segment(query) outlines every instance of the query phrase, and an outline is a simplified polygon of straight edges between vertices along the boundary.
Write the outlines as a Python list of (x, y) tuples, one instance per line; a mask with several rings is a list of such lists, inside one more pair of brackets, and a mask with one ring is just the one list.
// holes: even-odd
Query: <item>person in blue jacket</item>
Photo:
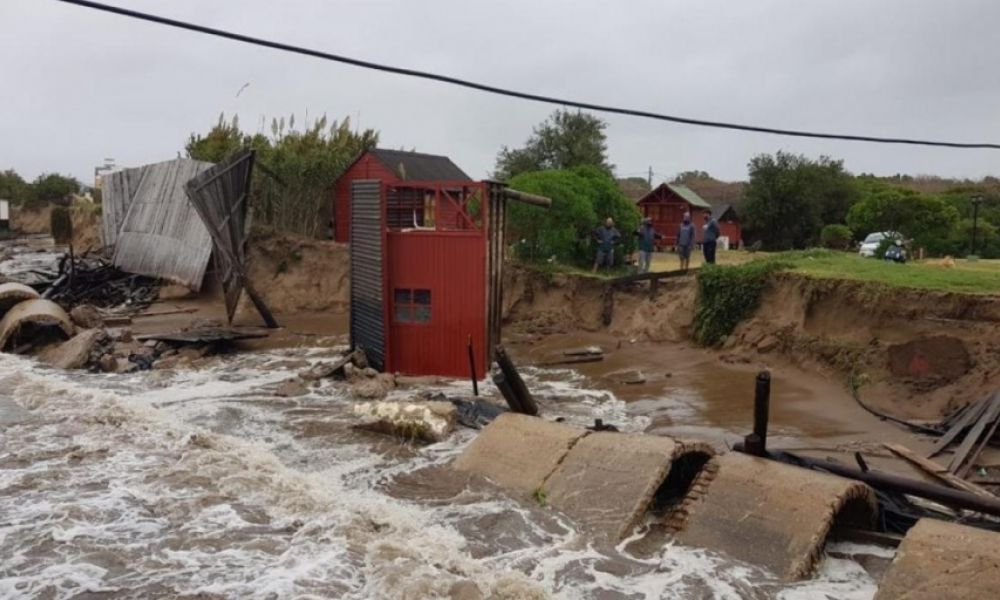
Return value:
[(677, 238), (677, 251), (680, 261), (680, 270), (687, 271), (689, 267), (690, 256), (695, 242), (695, 230), (694, 226), (691, 222), (691, 216), (688, 212), (683, 215), (683, 221), (678, 231)]

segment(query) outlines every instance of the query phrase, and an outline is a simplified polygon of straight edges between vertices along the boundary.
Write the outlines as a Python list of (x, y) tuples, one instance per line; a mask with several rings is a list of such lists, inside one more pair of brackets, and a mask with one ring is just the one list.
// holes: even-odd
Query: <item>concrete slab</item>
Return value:
[(89, 362), (90, 356), (94, 349), (106, 334), (102, 329), (87, 329), (80, 332), (69, 340), (52, 348), (47, 349), (38, 356), (40, 360), (54, 367), (64, 369), (78, 369), (86, 367)]
[(648, 435), (605, 432), (596, 432), (584, 437), (577, 442), (543, 485), (546, 501), (595, 534), (613, 542), (619, 541), (629, 533), (645, 513), (658, 489), (666, 479), (674, 460), (690, 452), (699, 452), (707, 456), (713, 454), (708, 445), (682, 443), (666, 437)]
[(589, 432), (584, 430), (530, 416), (514, 413), (504, 413), (486, 427), (455, 461), (453, 467), (458, 470), (474, 473), (487, 477), (502, 487), (530, 495), (541, 489), (545, 480), (556, 468), (576, 441)]
[(907, 534), (899, 548), (895, 559), (880, 584), (874, 600), (956, 600), (974, 598), (995, 598), (1000, 590), (1000, 534), (970, 527), (931, 519), (921, 519)]
[(862, 483), (743, 454), (733, 452), (711, 459), (695, 482), (689, 495), (670, 523), (680, 543), (724, 553), (733, 558), (763, 567), (786, 579), (797, 579), (809, 575), (820, 558), (826, 537), (838, 517), (857, 529), (872, 526), (876, 509), (874, 492)]

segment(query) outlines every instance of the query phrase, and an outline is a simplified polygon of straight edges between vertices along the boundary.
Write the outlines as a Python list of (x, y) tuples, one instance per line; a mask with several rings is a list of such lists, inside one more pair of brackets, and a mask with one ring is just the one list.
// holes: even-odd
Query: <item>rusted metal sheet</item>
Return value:
[(352, 183), (350, 230), (351, 247), (350, 260), (351, 285), (350, 336), (352, 348), (364, 350), (371, 366), (381, 371), (385, 366), (387, 349), (385, 319), (384, 236), (382, 198), (382, 189), (379, 180), (357, 180)]
[(5, 350), (15, 341), (31, 342), (33, 340), (19, 340), (18, 338), (24, 328), (30, 325), (41, 328), (50, 328), (62, 333), (67, 340), (74, 335), (74, 327), (68, 314), (58, 305), (48, 300), (41, 299), (25, 300), (7, 311), (0, 321), (0, 350)]
[(26, 300), (36, 299), (40, 298), (39, 294), (32, 288), (16, 282), (9, 282), (0, 284), (0, 318), (15, 305)]
[(199, 290), (211, 255), (212, 245), (210, 234), (185, 193), (184, 186), (189, 180), (211, 167), (211, 163), (182, 158), (146, 166), (140, 178), (119, 231), (114, 251), (114, 265), (125, 271), (165, 279), (185, 286), (193, 290)]

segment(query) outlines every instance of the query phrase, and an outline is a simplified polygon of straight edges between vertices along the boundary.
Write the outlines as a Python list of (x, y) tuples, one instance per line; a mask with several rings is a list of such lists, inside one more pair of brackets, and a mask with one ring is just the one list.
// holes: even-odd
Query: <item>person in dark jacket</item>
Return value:
[(677, 238), (677, 251), (680, 261), (680, 269), (683, 271), (688, 271), (691, 252), (695, 241), (695, 229), (692, 223), (690, 214), (686, 213), (683, 216), (683, 221), (678, 231)]
[(720, 234), (720, 229), (716, 220), (712, 217), (710, 213), (706, 212), (704, 216), (705, 223), (704, 227), (703, 246), (704, 259), (706, 264), (715, 264), (716, 258), (716, 252), (717, 240)]
[(641, 274), (649, 271), (653, 252), (655, 249), (655, 241), (663, 238), (663, 236), (655, 230), (651, 218), (646, 217), (635, 233), (638, 238), (638, 251), (639, 257), (638, 270)]
[(608, 216), (604, 225), (597, 228), (594, 233), (597, 243), (596, 259), (592, 271), (596, 273), (599, 267), (605, 266), (609, 269), (613, 266), (614, 260), (614, 246), (619, 240), (621, 236), (617, 229), (614, 226), (614, 222), (612, 218)]

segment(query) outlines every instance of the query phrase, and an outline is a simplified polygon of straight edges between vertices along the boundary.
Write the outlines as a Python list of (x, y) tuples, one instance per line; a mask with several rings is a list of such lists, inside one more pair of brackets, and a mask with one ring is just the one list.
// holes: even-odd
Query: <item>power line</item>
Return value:
[(1000, 149), (1000, 143), (967, 143), (873, 136), (838, 134), (766, 127), (690, 118), (645, 111), (564, 99), (508, 89), (449, 76), (418, 70), (386, 65), (255, 37), (86, 0), (56, 0), (66, 3), (150, 22), (274, 49), (380, 71), (446, 83), (499, 95), (576, 108), (698, 126), (798, 137), (894, 144), (929, 146), (968, 149)]

